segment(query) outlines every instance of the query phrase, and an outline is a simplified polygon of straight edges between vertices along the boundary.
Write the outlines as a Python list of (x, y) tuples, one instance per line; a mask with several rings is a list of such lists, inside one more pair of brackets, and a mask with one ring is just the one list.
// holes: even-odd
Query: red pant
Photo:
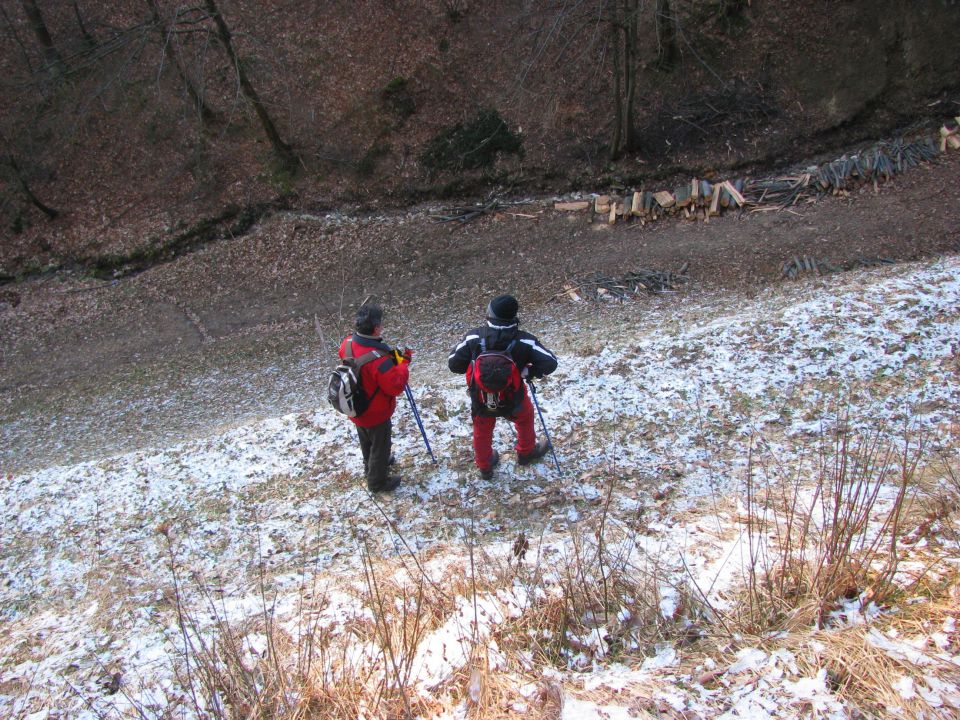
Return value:
[[(497, 418), (479, 415), (473, 417), (473, 443), (475, 455), (475, 463), (480, 470), (489, 470), (492, 457), (492, 443), (494, 430)], [(534, 450), (536, 442), (536, 435), (534, 427), (534, 409), (529, 396), (525, 393), (522, 403), (518, 411), (513, 417), (504, 418), (512, 421), (516, 429), (517, 441), (515, 448), (518, 454), (528, 454)]]

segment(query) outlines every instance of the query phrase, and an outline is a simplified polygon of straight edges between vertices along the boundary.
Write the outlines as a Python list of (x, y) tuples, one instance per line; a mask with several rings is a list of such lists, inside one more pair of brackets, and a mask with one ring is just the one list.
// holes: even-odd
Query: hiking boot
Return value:
[(494, 450), (492, 454), (489, 470), (480, 469), (480, 477), (485, 480), (489, 480), (493, 478), (494, 471), (500, 460), (498, 451)]
[(539, 440), (531, 452), (524, 454), (518, 454), (517, 465), (525, 466), (538, 461), (546, 455), (551, 449), (551, 444), (546, 440)]
[(400, 486), (402, 479), (399, 475), (392, 475), (387, 477), (386, 482), (382, 484), (373, 485), (368, 483), (368, 490), (371, 492), (389, 492), (393, 491)]

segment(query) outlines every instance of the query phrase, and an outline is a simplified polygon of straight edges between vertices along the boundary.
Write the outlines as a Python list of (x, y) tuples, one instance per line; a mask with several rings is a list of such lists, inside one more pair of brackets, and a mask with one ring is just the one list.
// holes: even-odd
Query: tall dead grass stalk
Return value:
[(748, 546), (746, 619), (750, 632), (797, 623), (823, 626), (826, 616), (839, 600), (861, 598), (884, 604), (898, 591), (892, 581), (899, 564), (898, 540), (902, 519), (914, 497), (917, 467), (924, 455), (924, 445), (907, 434), (896, 443), (879, 430), (860, 436), (842, 429), (829, 436), (823, 435), (815, 458), (802, 458), (792, 470), (761, 463), (763, 479), (758, 479), (757, 462), (752, 448), (748, 460), (745, 500)]

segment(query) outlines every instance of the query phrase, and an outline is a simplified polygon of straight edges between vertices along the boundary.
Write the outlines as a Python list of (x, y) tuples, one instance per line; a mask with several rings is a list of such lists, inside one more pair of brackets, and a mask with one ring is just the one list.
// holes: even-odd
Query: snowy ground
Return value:
[[(395, 496), (373, 498), (364, 491), (352, 427), (326, 407), (235, 427), (217, 436), (2, 477), (3, 525), (0, 535), (0, 716), (15, 718), (163, 717), (164, 708), (189, 717), (188, 691), (175, 675), (183, 645), (176, 607), (201, 607), (198, 633), (222, 620), (236, 626), (266, 613), (279, 625), (296, 626), (308, 588), (324, 587), (323, 621), (333, 625), (370, 611), (358, 608), (354, 588), (368, 556), (409, 569), (411, 559), (431, 558), (420, 570), (439, 583), (470, 547), (492, 558), (504, 558), (521, 531), (544, 567), (561, 567), (577, 530), (608, 516), (639, 566), (654, 567), (661, 617), (680, 617), (683, 593), (696, 592), (719, 613), (735, 604), (747, 555), (742, 522), (747, 465), (804, 469), (800, 456), (832, 433), (883, 434), (894, 444), (923, 433), (929, 447), (956, 464), (960, 426), (960, 259), (939, 262), (868, 270), (778, 287), (756, 298), (728, 297), (645, 300), (602, 309), (585, 303), (530, 322), (530, 328), (562, 357), (559, 372), (539, 385), (539, 395), (563, 473), (550, 460), (528, 469), (515, 466), (509, 429), (497, 430), (504, 461), (493, 481), (480, 482), (470, 462), (470, 429), (462, 378), (431, 372), (426, 358), (413, 365), (412, 385), (439, 465), (432, 465), (407, 408), (397, 411), (396, 449), (406, 482)], [(540, 687), (560, 687), (563, 718), (623, 718), (686, 712), (688, 717), (848, 717), (853, 712), (832, 689), (825, 668), (799, 659), (817, 654), (817, 636), (808, 632), (796, 648), (717, 646), (727, 665), (687, 665), (682, 642), (663, 642), (634, 664), (608, 663), (603, 631), (581, 639), (584, 650), (541, 678)], [(939, 673), (904, 676), (898, 686), (904, 709), (921, 696), (932, 717), (960, 712), (960, 658), (955, 609), (936, 627), (907, 638), (868, 628), (878, 609), (856, 599), (837, 610), (835, 627), (864, 626), (866, 642), (891, 656), (937, 666)], [(522, 613), (533, 600), (516, 585), (477, 600), (459, 599), (411, 658), (412, 680), (424, 696), (466, 662), (479, 635)], [(943, 578), (960, 559), (956, 542), (941, 538), (930, 573)], [(877, 508), (893, 500), (892, 488), (882, 489)], [(463, 718), (467, 702), (447, 714)]]

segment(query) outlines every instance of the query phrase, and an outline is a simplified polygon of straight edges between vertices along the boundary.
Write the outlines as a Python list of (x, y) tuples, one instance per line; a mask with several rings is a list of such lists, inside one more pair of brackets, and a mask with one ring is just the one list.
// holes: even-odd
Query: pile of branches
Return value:
[(490, 212), (494, 212), (504, 206), (499, 200), (494, 199), (485, 204), (477, 204), (469, 206), (462, 206), (445, 208), (439, 213), (434, 213), (430, 215), (431, 219), (438, 222), (458, 222), (464, 224), (485, 214)]
[[(467, 206), (460, 206), (444, 208), (440, 211), (429, 215), (432, 220), (445, 223), (454, 222), (465, 224), (488, 213), (493, 213), (513, 207), (529, 205), (530, 200), (506, 201), (495, 198), (486, 202)], [(513, 215), (521, 217), (532, 218), (536, 215), (524, 214), (514, 212)]]
[(834, 161), (810, 168), (804, 173), (794, 176), (746, 181), (742, 193), (750, 205), (763, 206), (788, 207), (797, 203), (804, 198), (812, 198), (818, 195), (841, 192), (867, 182), (879, 182), (891, 179), (894, 175), (934, 159), (939, 155), (940, 150), (935, 141), (929, 138), (908, 142), (901, 138), (880, 143), (870, 150), (849, 156), (845, 155)]
[(815, 273), (818, 275), (837, 272), (841, 269), (826, 260), (821, 260), (810, 256), (795, 256), (781, 265), (781, 278), (787, 278), (794, 279), (806, 273)]
[(643, 269), (627, 273), (619, 278), (597, 274), (566, 283), (561, 292), (556, 294), (555, 298), (566, 298), (574, 300), (614, 300), (623, 301), (640, 294), (653, 294), (676, 291), (690, 280), (687, 274), (688, 264), (685, 263), (678, 272)]
[[(804, 274), (815, 273), (819, 275), (840, 272), (841, 268), (826, 260), (819, 259), (809, 256), (795, 256), (781, 264), (781, 279), (795, 279)], [(851, 264), (846, 265), (847, 268), (868, 268), (895, 264), (896, 260), (886, 257), (860, 257)]]

